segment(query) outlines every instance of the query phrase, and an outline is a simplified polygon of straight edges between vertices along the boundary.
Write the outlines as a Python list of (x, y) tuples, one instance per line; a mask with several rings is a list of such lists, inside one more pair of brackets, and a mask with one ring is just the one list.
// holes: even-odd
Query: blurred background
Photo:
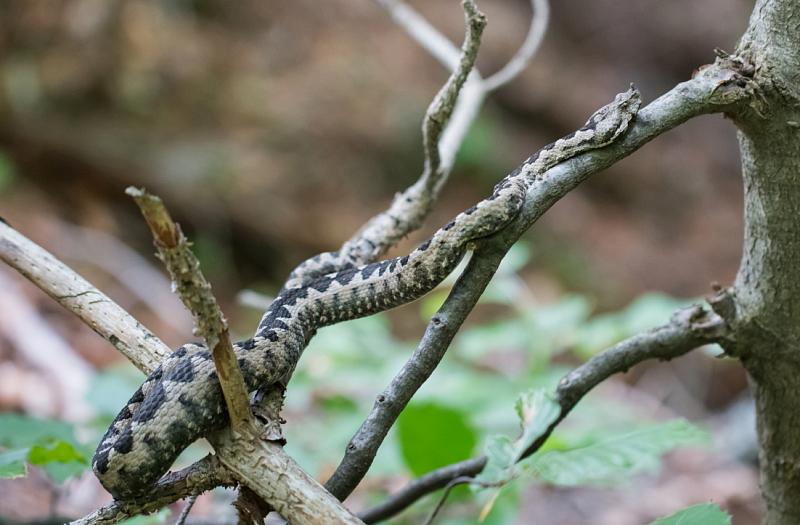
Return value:
[[(318, 252), (334, 249), (419, 175), (422, 161), (420, 123), (428, 103), (447, 75), (374, 1), (68, 0), (13, 0), (0, 3), (0, 216), (89, 279), (173, 347), (192, 339), (191, 325), (153, 253), (150, 235), (124, 187), (143, 186), (162, 197), (189, 237), (238, 336), (249, 337), (267, 300), (295, 264)], [(674, 309), (708, 293), (712, 282), (727, 284), (735, 277), (741, 246), (741, 189), (735, 129), (721, 115), (694, 119), (597, 176), (555, 205), (515, 248), (443, 364), (384, 445), (370, 477), (348, 503), (355, 509), (367, 508), (424, 471), (480, 452), (490, 434), (516, 435), (515, 397), (527, 388), (553, 385), (564, 371), (625, 336), (666, 321)], [(710, 348), (673, 362), (641, 366), (594, 392), (551, 442), (552, 453), (602, 446), (639, 428), (666, 435), (665, 421), (685, 417), (706, 435), (686, 448), (679, 431), (663, 450), (627, 458), (626, 468), (596, 478), (596, 466), (570, 482), (541, 475), (517, 481), (502, 492), (488, 523), (641, 524), (694, 503), (714, 501), (734, 515), (734, 524), (758, 524), (760, 509), (746, 378), (740, 368)], [(551, 22), (542, 47), (525, 73), (490, 96), (459, 153), (454, 172), (426, 226), (391, 253), (403, 254), (450, 218), (486, 195), (495, 183), (535, 150), (580, 126), (588, 115), (634, 81), (647, 103), (712, 60), (715, 46), (731, 52), (746, 26), (752, 0), (593, 0), (553, 2)], [(85, 467), (100, 433), (142, 379), (107, 343), (6, 266), (0, 269), (0, 450), (0, 517), (0, 524), (48, 523), (81, 516), (108, 499)], [(315, 477), (326, 479), (373, 400), (406, 358), (447, 291), (448, 283), (424, 300), (388, 314), (323, 330), (304, 356), (287, 398), (289, 450)], [(522, 42), (531, 17), (527, 0), (480, 0), (489, 21), (477, 65), (485, 76), (500, 68)], [(463, 38), (463, 18), (457, 0), (410, 2), (456, 43)], [(228, 491), (203, 496), (189, 518), (197, 523), (231, 523)], [(481, 501), (464, 490), (447, 509), (440, 523), (474, 523)], [(436, 499), (429, 498), (394, 522), (419, 524)], [(37, 465), (30, 451), (37, 446), (50, 451)], [(183, 461), (206, 453), (201, 443)], [(163, 512), (149, 520), (172, 520)]]

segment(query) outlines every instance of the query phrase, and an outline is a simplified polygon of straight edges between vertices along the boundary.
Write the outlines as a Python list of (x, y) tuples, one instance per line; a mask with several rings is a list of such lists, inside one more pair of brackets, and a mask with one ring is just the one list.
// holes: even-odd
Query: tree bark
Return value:
[(752, 86), (756, 91), (752, 104), (733, 117), (738, 127), (745, 196), (745, 224), (743, 257), (733, 290), (735, 316), (728, 319), (735, 331), (736, 351), (752, 379), (756, 401), (760, 447), (761, 491), (766, 506), (765, 523), (769, 525), (795, 525), (800, 523), (800, 3), (795, 0), (758, 0), (748, 26), (735, 55), (743, 60), (743, 71), (753, 79)]

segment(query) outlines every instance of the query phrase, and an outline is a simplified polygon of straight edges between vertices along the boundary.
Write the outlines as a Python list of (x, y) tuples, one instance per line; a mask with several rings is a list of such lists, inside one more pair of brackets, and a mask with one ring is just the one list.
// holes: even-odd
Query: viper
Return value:
[[(276, 383), (288, 377), (306, 345), (317, 329), (334, 323), (366, 316), (411, 302), (433, 289), (453, 270), (474, 242), (500, 231), (519, 214), (528, 191), (553, 166), (591, 150), (609, 145), (624, 134), (636, 116), (640, 103), (639, 93), (632, 86), (629, 90), (616, 96), (614, 101), (595, 112), (580, 129), (539, 150), (499, 183), (489, 197), (459, 214), (408, 255), (356, 267), (335, 251), (319, 255), (299, 265), (264, 315), (253, 337), (235, 344), (234, 349), (247, 387), (251, 392)], [(103, 437), (93, 457), (92, 467), (103, 486), (117, 499), (129, 499), (146, 493), (168, 469), (181, 451), (196, 440), (226, 425), (228, 418), (220, 385), (209, 350), (200, 344), (187, 344), (177, 349), (150, 374), (117, 416)]]

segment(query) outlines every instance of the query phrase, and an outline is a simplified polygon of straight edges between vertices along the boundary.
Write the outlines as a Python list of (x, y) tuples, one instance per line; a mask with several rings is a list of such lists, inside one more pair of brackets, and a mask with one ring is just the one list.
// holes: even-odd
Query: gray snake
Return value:
[[(300, 265), (264, 315), (253, 338), (236, 343), (234, 347), (247, 388), (251, 391), (276, 383), (289, 375), (308, 341), (320, 327), (377, 313), (414, 300), (429, 292), (452, 271), (465, 254), (470, 243), (499, 231), (518, 215), (529, 188), (551, 167), (575, 156), (612, 143), (626, 131), (637, 113), (640, 103), (638, 92), (632, 87), (592, 115), (583, 127), (536, 152), (496, 186), (491, 196), (461, 213), (408, 255), (360, 266), (337, 262), (337, 253), (321, 254)], [(228, 419), (219, 383), (209, 351), (202, 345), (188, 344), (176, 350), (151, 373), (117, 416), (103, 437), (94, 455), (92, 467), (104, 487), (117, 499), (128, 499), (145, 494), (167, 470), (181, 451), (194, 441), (227, 424)]]

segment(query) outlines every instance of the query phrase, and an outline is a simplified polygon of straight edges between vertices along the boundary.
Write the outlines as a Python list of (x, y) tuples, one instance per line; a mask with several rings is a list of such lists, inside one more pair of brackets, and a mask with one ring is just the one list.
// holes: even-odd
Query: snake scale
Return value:
[[(361, 266), (333, 264), (339, 271), (320, 275), (320, 269), (330, 269), (337, 253), (319, 255), (302, 264), (263, 316), (254, 337), (237, 343), (234, 347), (245, 382), (250, 391), (273, 384), (288, 376), (309, 339), (320, 327), (373, 314), (415, 300), (430, 291), (452, 271), (465, 254), (471, 242), (499, 231), (518, 215), (529, 188), (549, 169), (564, 160), (612, 143), (626, 131), (637, 113), (640, 103), (638, 92), (632, 87), (592, 115), (582, 128), (539, 150), (497, 185), (489, 197), (461, 213), (408, 255)], [(167, 470), (181, 451), (194, 441), (227, 424), (226, 409), (210, 353), (203, 345), (187, 344), (176, 350), (148, 377), (115, 419), (98, 446), (92, 462), (93, 470), (105, 488), (117, 499), (129, 499), (145, 494)], [(298, 275), (314, 276), (300, 281)]]

